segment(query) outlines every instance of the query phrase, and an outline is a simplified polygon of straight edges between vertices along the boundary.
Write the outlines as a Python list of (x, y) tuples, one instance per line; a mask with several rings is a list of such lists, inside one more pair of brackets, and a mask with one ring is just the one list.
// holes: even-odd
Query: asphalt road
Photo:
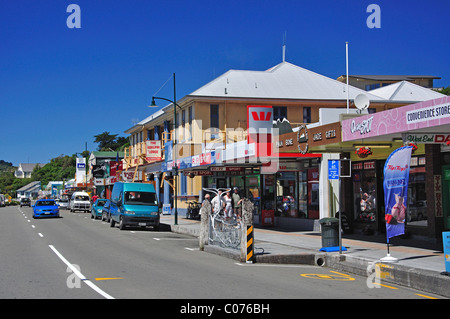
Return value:
[[(172, 233), (163, 228), (159, 231), (136, 229), (120, 230), (98, 220), (91, 220), (90, 214), (61, 210), (62, 218), (50, 219), (33, 219), (31, 207), (7, 207), (0, 209), (0, 298), (37, 299), (43, 298), (62, 299), (126, 299), (130, 298), (169, 299), (223, 299), (240, 301), (244, 299), (260, 300), (275, 299), (318, 299), (340, 298), (353, 299), (407, 299), (411, 298), (424, 299), (441, 297), (393, 285), (371, 288), (367, 284), (367, 278), (335, 272), (329, 269), (316, 266), (296, 265), (242, 264), (221, 256), (199, 251), (197, 238)], [(173, 311), (182, 311), (179, 306)]]

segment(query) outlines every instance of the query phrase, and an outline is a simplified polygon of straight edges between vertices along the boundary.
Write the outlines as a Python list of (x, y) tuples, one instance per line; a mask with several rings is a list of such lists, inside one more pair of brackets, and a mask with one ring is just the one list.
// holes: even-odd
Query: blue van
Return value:
[(110, 226), (114, 227), (117, 222), (119, 227), (122, 231), (127, 226), (153, 226), (154, 229), (159, 229), (160, 221), (159, 206), (154, 186), (154, 184), (140, 183), (115, 182), (111, 196), (110, 207)]

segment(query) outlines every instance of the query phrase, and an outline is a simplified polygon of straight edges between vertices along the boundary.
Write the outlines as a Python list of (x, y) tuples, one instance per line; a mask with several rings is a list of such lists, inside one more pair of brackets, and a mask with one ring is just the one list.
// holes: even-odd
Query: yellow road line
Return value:
[(373, 284), (378, 285), (383, 287), (392, 289), (397, 290), (398, 288), (382, 284), (374, 282)]
[(117, 277), (113, 278), (96, 278), (94, 279), (98, 281), (105, 280), (109, 280), (124, 279), (121, 277)]
[(439, 299), (434, 297), (433, 297), (421, 294), (415, 294), (417, 295), (425, 298), (432, 299)]

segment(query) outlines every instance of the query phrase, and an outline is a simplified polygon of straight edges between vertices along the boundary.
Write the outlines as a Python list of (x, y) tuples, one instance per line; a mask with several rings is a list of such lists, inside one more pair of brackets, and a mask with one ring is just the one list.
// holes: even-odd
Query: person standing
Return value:
[(233, 209), (232, 206), (232, 200), (229, 190), (226, 194), (225, 199), (224, 197), (225, 203), (225, 210), (224, 208), (225, 214), (224, 218), (231, 218), (232, 216)]
[(234, 213), (237, 217), (239, 220), (241, 217), (242, 201), (241, 197), (239, 193), (239, 189), (236, 187), (234, 187), (233, 190), (232, 198), (233, 202), (233, 207)]

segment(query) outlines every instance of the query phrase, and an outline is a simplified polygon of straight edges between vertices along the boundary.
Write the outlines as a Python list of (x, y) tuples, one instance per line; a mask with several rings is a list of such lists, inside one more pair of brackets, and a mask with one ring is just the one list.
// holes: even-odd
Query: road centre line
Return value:
[(105, 292), (94, 284), (88, 279), (75, 267), (56, 250), (53, 245), (49, 245), (50, 249), (65, 263), (80, 280), (84, 282), (95, 291), (107, 299), (115, 299), (115, 298)]
[(44, 237), (42, 233), (38, 233), (38, 234), (40, 237)]

